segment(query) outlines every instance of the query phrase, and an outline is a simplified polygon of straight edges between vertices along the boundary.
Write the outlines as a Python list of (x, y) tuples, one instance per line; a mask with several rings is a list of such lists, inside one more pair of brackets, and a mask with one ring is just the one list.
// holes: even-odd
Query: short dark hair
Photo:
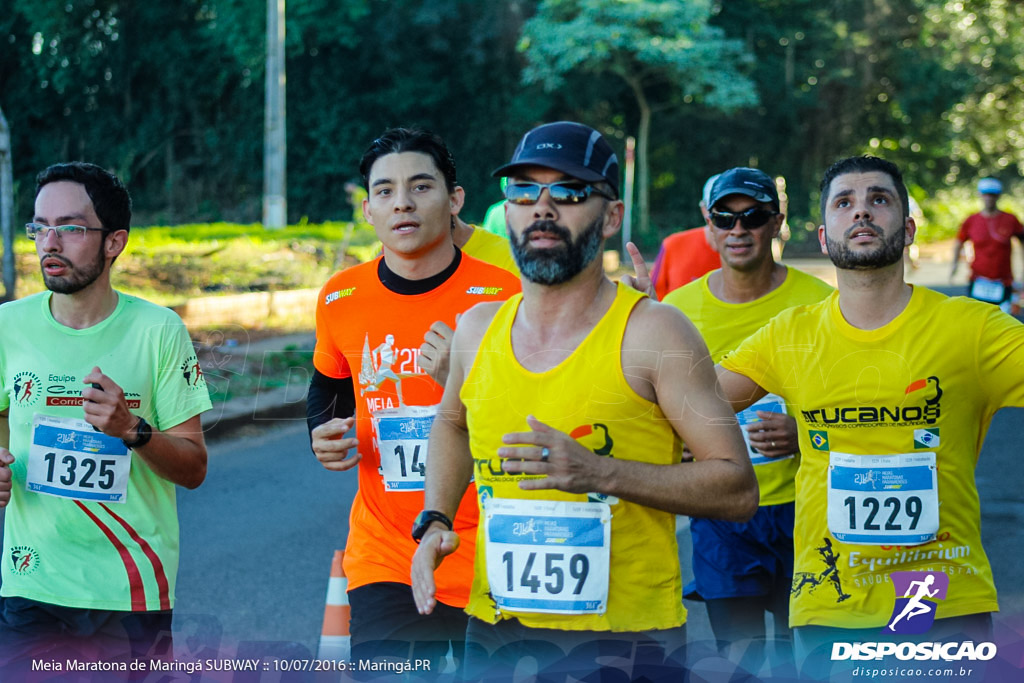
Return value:
[(83, 186), (103, 227), (109, 231), (130, 230), (132, 207), (130, 195), (122, 182), (113, 174), (94, 164), (83, 162), (68, 162), (51, 165), (38, 174), (36, 181), (36, 197), (45, 185), (55, 182), (68, 181), (77, 183)]
[(834, 163), (826, 170), (820, 185), (821, 194), (820, 205), (821, 215), (823, 222), (831, 184), (836, 177), (847, 174), (854, 173), (881, 172), (890, 176), (893, 181), (902, 205), (903, 218), (906, 219), (909, 215), (909, 195), (899, 168), (893, 163), (875, 156), (864, 155), (844, 158)]
[(418, 128), (406, 128), (398, 127), (387, 130), (371, 143), (360, 159), (359, 169), (363, 179), (364, 187), (369, 191), (369, 174), (374, 163), (381, 157), (391, 153), (418, 152), (430, 156), (444, 177), (446, 188), (450, 194), (457, 185), (455, 160), (441, 137), (430, 131)]

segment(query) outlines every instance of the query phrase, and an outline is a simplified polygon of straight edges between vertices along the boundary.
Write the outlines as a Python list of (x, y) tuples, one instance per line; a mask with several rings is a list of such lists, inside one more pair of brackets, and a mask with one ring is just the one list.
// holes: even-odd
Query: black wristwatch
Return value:
[(453, 522), (444, 513), (434, 510), (424, 510), (419, 513), (415, 519), (411, 534), (412, 538), (419, 543), (430, 525), (434, 522), (439, 522), (447, 526), (449, 530), (453, 530)]
[(146, 445), (152, 437), (153, 432), (152, 428), (146, 420), (140, 417), (135, 429), (135, 439), (131, 441), (122, 439), (122, 443), (129, 449), (135, 449)]

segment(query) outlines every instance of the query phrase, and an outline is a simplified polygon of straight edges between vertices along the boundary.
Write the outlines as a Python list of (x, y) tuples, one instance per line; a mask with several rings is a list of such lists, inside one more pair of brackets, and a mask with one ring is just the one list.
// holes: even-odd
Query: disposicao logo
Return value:
[[(883, 635), (890, 636), (894, 634), (911, 635), (926, 633), (933, 626), (938, 601), (946, 599), (949, 583), (948, 575), (935, 571), (906, 571), (889, 573), (895, 592), (895, 600), (893, 610), (887, 624), (882, 630)], [(990, 642), (975, 643), (971, 641), (959, 642), (833, 642), (831, 660), (879, 660), (887, 656), (895, 656), (898, 660), (988, 661), (997, 655), (997, 646)]]
[(917, 634), (926, 632), (933, 624), (938, 600), (945, 600), (948, 588), (949, 578), (945, 573), (924, 571), (890, 572), (890, 578), (894, 587), (896, 598), (892, 614), (885, 631), (890, 633)]

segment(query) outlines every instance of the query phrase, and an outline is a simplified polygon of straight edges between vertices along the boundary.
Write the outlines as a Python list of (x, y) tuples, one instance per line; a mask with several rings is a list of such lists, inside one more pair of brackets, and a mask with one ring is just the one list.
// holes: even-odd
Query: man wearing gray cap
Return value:
[[(495, 174), (508, 176), (506, 220), (524, 291), (505, 306), (477, 305), (462, 318), (453, 341), (449, 379), (431, 438), (425, 504), (450, 516), (474, 476), (481, 512), (467, 635), (466, 676), (472, 679), (505, 678), (522, 656), (534, 657), (541, 675), (584, 675), (599, 668), (598, 657), (613, 657), (633, 680), (681, 670), (685, 631), (675, 527), (676, 513), (745, 521), (756, 511), (756, 483), (734, 418), (718, 394), (706, 348), (695, 328), (678, 312), (604, 276), (600, 256), (603, 242), (619, 230), (623, 214), (617, 157), (599, 132), (575, 122), (542, 125), (526, 134), (511, 160)], [(421, 612), (435, 607), (433, 570), (457, 546), (458, 538), (436, 523), (425, 534), (412, 564), (414, 595)], [(696, 461), (681, 463), (680, 439), (687, 441)]]
[[(739, 414), (748, 444), (748, 453), (759, 483), (760, 506), (752, 521), (740, 523), (696, 517), (691, 520), (694, 581), (685, 588), (686, 597), (705, 600), (712, 628), (722, 650), (749, 672), (759, 671), (765, 658), (766, 611), (773, 616), (776, 663), (791, 658), (788, 602), (793, 573), (794, 480), (799, 462), (796, 421), (786, 413), (786, 400), (773, 393)], [(663, 301), (680, 309), (702, 333), (713, 361), (718, 362), (780, 312), (796, 305), (816, 303), (831, 295), (832, 288), (820, 280), (774, 261), (772, 243), (783, 223), (775, 181), (759, 169), (739, 167), (722, 172), (709, 192), (708, 231), (722, 262), (721, 268), (669, 294)]]

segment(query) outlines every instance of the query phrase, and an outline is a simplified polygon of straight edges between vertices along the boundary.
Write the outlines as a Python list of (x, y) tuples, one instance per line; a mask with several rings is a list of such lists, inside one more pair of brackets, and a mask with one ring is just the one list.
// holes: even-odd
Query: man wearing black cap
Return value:
[[(788, 601), (793, 572), (793, 525), (798, 443), (795, 420), (786, 413), (785, 399), (772, 394), (739, 415), (759, 485), (760, 507), (754, 518), (745, 524), (697, 517), (691, 520), (694, 581), (685, 588), (686, 597), (705, 600), (711, 625), (720, 647), (744, 650), (730, 653), (730, 658), (752, 673), (760, 670), (765, 651), (765, 611), (772, 612), (778, 660), (789, 659)], [(716, 363), (777, 314), (795, 305), (815, 303), (829, 296), (833, 289), (819, 279), (774, 262), (771, 246), (783, 223), (774, 179), (758, 169), (739, 167), (720, 174), (709, 193), (707, 229), (722, 261), (721, 268), (669, 294), (663, 301), (682, 310), (701, 332)]]
[[(544, 675), (583, 675), (598, 668), (597, 657), (616, 657), (632, 680), (681, 669), (685, 614), (675, 532), (675, 514), (746, 520), (756, 511), (756, 482), (734, 419), (716, 391), (707, 351), (697, 331), (676, 311), (605, 277), (599, 256), (605, 239), (617, 233), (622, 220), (617, 157), (599, 132), (577, 123), (558, 122), (529, 131), (498, 175), (508, 176), (506, 218), (514, 254), (522, 275), (523, 293), (503, 305), (477, 305), (462, 318), (454, 339), (448, 383), (431, 436), (425, 504), (451, 517), (471, 479), (475, 477), (481, 513), (467, 635), (466, 675), (473, 678), (501, 677), (524, 656), (533, 657)], [(435, 607), (433, 570), (459, 543), (443, 524), (429, 526), (413, 562), (414, 596), (422, 613)], [(696, 461), (681, 463), (680, 439), (688, 443)]]

